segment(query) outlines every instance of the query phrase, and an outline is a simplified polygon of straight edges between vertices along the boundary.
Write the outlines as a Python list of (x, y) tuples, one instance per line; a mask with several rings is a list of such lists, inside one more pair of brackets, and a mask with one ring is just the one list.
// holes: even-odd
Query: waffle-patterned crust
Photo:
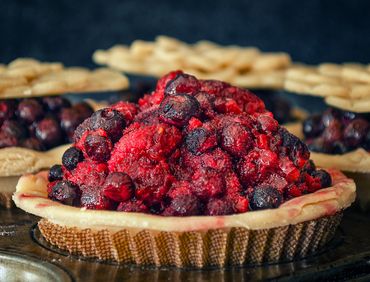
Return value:
[(54, 63), (42, 62), (29, 58), (19, 58), (6, 65), (0, 66), (0, 98), (20, 98), (34, 96), (54, 95), (75, 92), (84, 92), (113, 91), (127, 89), (129, 85), (128, 79), (121, 73), (106, 68), (97, 69), (92, 71), (84, 68), (76, 67), (65, 67), (60, 63)]

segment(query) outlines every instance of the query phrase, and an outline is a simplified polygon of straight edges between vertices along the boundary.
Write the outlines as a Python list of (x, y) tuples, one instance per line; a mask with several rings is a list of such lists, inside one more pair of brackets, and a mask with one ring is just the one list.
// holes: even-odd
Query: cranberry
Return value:
[(324, 129), (324, 127), (321, 121), (321, 116), (319, 115), (313, 115), (303, 121), (303, 133), (306, 138), (312, 138), (316, 137), (320, 135)]
[(10, 100), (1, 100), (0, 103), (0, 126), (6, 120), (13, 118), (16, 108), (16, 103), (14, 100), (8, 99)]
[(63, 176), (62, 167), (61, 165), (54, 165), (50, 168), (48, 176), (48, 180), (51, 182), (58, 180), (62, 180)]
[(238, 103), (234, 99), (226, 97), (218, 97), (217, 99), (216, 97), (214, 104), (215, 104), (215, 108), (217, 112), (226, 114), (229, 113), (239, 114), (243, 112), (243, 110)]
[(59, 124), (55, 119), (47, 117), (38, 122), (35, 129), (35, 134), (37, 139), (41, 141), (44, 146), (48, 148), (54, 147), (62, 143), (63, 141), (63, 137), (61, 129)]
[(21, 146), (25, 148), (27, 148), (33, 150), (41, 151), (45, 150), (45, 148), (41, 141), (34, 137), (30, 137), (30, 138), (25, 139), (21, 142)]
[(110, 153), (112, 149), (113, 146), (109, 138), (103, 135), (98, 131), (96, 132), (90, 132), (87, 136), (84, 143), (84, 148), (86, 153), (89, 157), (91, 159), (94, 161), (99, 162), (107, 162), (110, 157)]
[(35, 99), (24, 99), (19, 103), (18, 108), (18, 115), (21, 119), (27, 123), (31, 123), (39, 119), (43, 116), (43, 108), (41, 104)]
[(215, 133), (208, 130), (204, 128), (196, 128), (196, 129), (190, 132), (186, 137), (185, 141), (186, 147), (189, 151), (195, 155), (198, 155), (206, 152), (216, 147), (217, 145), (217, 139)]
[(259, 186), (254, 189), (254, 190), (252, 198), (250, 200), (250, 207), (252, 210), (271, 209), (279, 207), (283, 200), (282, 195), (274, 188), (270, 186)]
[(80, 102), (76, 104), (71, 107), (77, 112), (78, 112), (81, 118), (81, 121), (84, 120), (92, 115), (94, 112), (93, 108), (87, 103), (85, 102)]
[(64, 108), (68, 108), (71, 107), (71, 103), (66, 99), (62, 97), (58, 96), (53, 96), (55, 97), (46, 97), (42, 98), (42, 101), (45, 106), (46, 110), (55, 113), (59, 111)]
[(14, 120), (5, 120), (1, 127), (1, 131), (7, 136), (16, 138), (19, 140), (25, 138), (28, 134), (26, 127), (19, 122), (18, 122)]
[(200, 83), (194, 76), (186, 74), (178, 74), (176, 77), (168, 82), (165, 89), (165, 94), (167, 95), (186, 94), (194, 96), (199, 90), (200, 88)]
[(118, 202), (122, 202), (127, 200), (131, 198), (133, 190), (133, 184), (131, 179), (126, 173), (120, 172), (111, 172), (107, 177), (103, 186), (103, 192), (104, 196), (108, 197), (108, 198)]
[(94, 186), (93, 187), (89, 186), (84, 186), (86, 187), (83, 187), (80, 201), (82, 207), (86, 207), (87, 209), (102, 210), (112, 210), (116, 208), (116, 205), (109, 199), (103, 195), (103, 191), (99, 188)]
[(335, 119), (334, 119), (330, 121), (330, 122), (324, 130), (322, 136), (323, 139), (325, 143), (332, 144), (333, 142), (341, 140), (342, 136), (342, 124), (339, 120)]
[(216, 115), (215, 111), (215, 107), (214, 103), (215, 97), (207, 93), (203, 92), (200, 92), (195, 95), (195, 96), (200, 106), (201, 113), (206, 117), (209, 118), (214, 118)]
[(231, 154), (235, 156), (240, 157), (247, 153), (248, 149), (253, 145), (253, 139), (251, 134), (247, 128), (238, 123), (232, 123), (223, 128), (221, 135), (221, 144), (222, 148)]
[(177, 126), (183, 126), (188, 123), (191, 117), (199, 114), (200, 105), (196, 99), (192, 96), (184, 94), (180, 94), (178, 95), (168, 96), (164, 98), (160, 105), (159, 109), (159, 113), (160, 119), (164, 122)]
[(263, 114), (258, 116), (257, 121), (258, 121), (263, 132), (267, 133), (274, 132), (277, 130), (278, 130), (279, 126), (278, 122), (273, 118), (270, 116), (266, 114)]
[(72, 141), (74, 132), (77, 127), (82, 121), (83, 120), (80, 114), (76, 109), (72, 108), (65, 108), (61, 110), (60, 117), (60, 123), (61, 127), (68, 137), (68, 141)]
[(63, 180), (61, 181), (53, 182), (49, 183), (53, 186), (51, 186), (51, 191), (49, 194), (49, 198), (60, 202), (67, 205), (75, 205), (75, 206), (79, 205), (79, 199), (80, 191), (78, 187), (74, 184), (73, 183), (68, 181)]
[(91, 116), (91, 128), (95, 130), (102, 129), (107, 132), (108, 136), (111, 138), (112, 142), (118, 141), (122, 134), (124, 128), (126, 124), (124, 119), (122, 115), (117, 111), (109, 108), (105, 108), (97, 111)]
[(206, 215), (216, 216), (219, 215), (225, 215), (232, 214), (234, 211), (231, 203), (225, 199), (211, 199), (207, 204), (205, 212)]
[(65, 151), (62, 157), (62, 164), (70, 171), (76, 168), (78, 163), (82, 161), (83, 159), (83, 155), (82, 151), (75, 147), (71, 147)]
[(320, 179), (321, 185), (322, 188), (329, 187), (332, 185), (332, 180), (330, 175), (327, 171), (320, 169), (321, 170), (316, 170), (311, 173), (312, 176)]
[(369, 123), (369, 122), (363, 119), (359, 118), (355, 119), (348, 123), (348, 124), (344, 129), (343, 134), (344, 144), (350, 147), (357, 147), (361, 146), (370, 128)]
[(148, 208), (142, 201), (138, 200), (134, 200), (126, 202), (121, 202), (118, 207), (117, 210), (117, 211), (128, 212), (136, 212), (145, 213), (149, 212), (149, 210)]

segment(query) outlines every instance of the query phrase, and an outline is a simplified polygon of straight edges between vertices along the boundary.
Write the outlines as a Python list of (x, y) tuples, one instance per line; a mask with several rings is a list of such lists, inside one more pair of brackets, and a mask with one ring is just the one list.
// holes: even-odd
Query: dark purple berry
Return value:
[(42, 105), (35, 99), (24, 99), (19, 103), (18, 108), (18, 115), (20, 119), (27, 123), (31, 123), (40, 119), (44, 114)]
[(99, 162), (105, 162), (109, 160), (111, 151), (113, 146), (110, 140), (110, 139), (95, 132), (90, 132), (87, 136), (84, 143), (85, 151), (88, 156), (94, 161)]
[(62, 131), (58, 122), (53, 118), (51, 118), (47, 117), (38, 122), (35, 129), (35, 135), (37, 139), (41, 141), (43, 145), (47, 148), (51, 148), (61, 144), (63, 143), (63, 136)]
[(331, 144), (342, 139), (342, 125), (340, 121), (336, 119), (333, 119), (324, 130), (322, 134), (322, 137), (325, 143), (330, 144)]
[(159, 107), (159, 116), (162, 121), (172, 125), (179, 126), (183, 126), (188, 123), (188, 122), (192, 116), (196, 116), (199, 114), (200, 106), (197, 100), (192, 96), (184, 94), (180, 94), (178, 95), (168, 96), (163, 99)]
[(16, 110), (16, 103), (14, 100), (8, 99), (10, 100), (4, 100), (0, 101), (0, 126), (6, 120), (13, 118)]
[(8, 136), (17, 138), (19, 140), (24, 138), (27, 137), (28, 134), (27, 129), (25, 126), (18, 122), (14, 120), (5, 120), (1, 127), (1, 131), (6, 135)]
[(321, 121), (321, 116), (319, 115), (312, 115), (303, 122), (303, 133), (305, 136), (305, 138), (312, 138), (316, 137), (320, 135), (324, 129), (324, 127)]
[(234, 211), (231, 203), (225, 199), (211, 199), (207, 204), (205, 211), (205, 214), (213, 216), (224, 215), (232, 214)]
[(343, 139), (345, 144), (350, 147), (356, 148), (362, 145), (363, 141), (364, 141), (369, 130), (369, 123), (365, 119), (357, 118), (359, 119), (355, 119), (348, 123), (348, 125), (344, 128), (343, 135)]
[(51, 189), (49, 196), (52, 200), (58, 201), (64, 204), (73, 206), (77, 206), (79, 203), (80, 190), (79, 190), (78, 186), (73, 183), (69, 181), (59, 181), (54, 184)]
[(316, 169), (316, 167), (313, 161), (312, 160), (308, 160), (304, 166), (303, 169), (303, 171), (310, 173)]
[(282, 196), (281, 195), (277, 190), (270, 186), (259, 186), (254, 189), (253, 195), (250, 200), (250, 207), (252, 210), (271, 209), (279, 207), (283, 200)]
[(93, 108), (87, 103), (85, 102), (82, 102), (75, 104), (72, 108), (79, 113), (82, 119), (83, 120), (84, 120), (92, 115), (94, 112)]
[(198, 198), (194, 195), (190, 193), (186, 194), (180, 194), (173, 197), (169, 206), (164, 212), (165, 215), (178, 216), (188, 216), (195, 215), (199, 214), (200, 206), (200, 204)]
[(90, 125), (93, 130), (102, 129), (107, 132), (108, 136), (111, 138), (112, 142), (118, 141), (122, 135), (126, 124), (123, 116), (117, 111), (109, 108), (105, 108), (97, 111), (91, 116)]
[(331, 144), (327, 144), (328, 147), (331, 147), (331, 153), (334, 154), (343, 154), (349, 151), (350, 149), (341, 141), (336, 141)]
[(212, 118), (216, 115), (214, 102), (215, 98), (215, 96), (211, 96), (210, 94), (204, 92), (200, 92), (195, 95), (195, 96), (200, 106), (201, 114), (205, 116), (205, 117)]
[(183, 94), (194, 95), (199, 91), (200, 87), (200, 83), (194, 76), (186, 74), (178, 74), (174, 79), (169, 81), (166, 86), (165, 91), (165, 95), (172, 95)]
[(54, 165), (50, 168), (49, 172), (48, 177), (49, 182), (57, 181), (58, 180), (62, 180), (63, 176), (62, 166), (60, 165)]
[(215, 133), (211, 132), (208, 130), (204, 128), (197, 128), (192, 131), (186, 136), (185, 143), (186, 147), (192, 154), (197, 155), (201, 154), (216, 147), (217, 145), (217, 139)]
[(91, 118), (88, 118), (82, 122), (76, 129), (74, 132), (73, 137), (73, 142), (77, 143), (81, 138), (83, 134), (87, 131), (92, 130), (92, 127)]
[(52, 112), (52, 113), (56, 113), (62, 109), (71, 107), (71, 103), (66, 99), (62, 97), (58, 96), (53, 96), (55, 97), (46, 97), (42, 98), (42, 101), (45, 106), (46, 110)]
[(33, 150), (41, 151), (45, 150), (45, 148), (42, 143), (41, 141), (34, 137), (30, 137), (30, 138), (25, 139), (21, 142), (21, 146), (25, 148), (27, 148)]
[(319, 169), (321, 170), (316, 170), (311, 173), (311, 177), (312, 176), (316, 178), (319, 178), (321, 182), (321, 186), (322, 188), (329, 187), (332, 185), (332, 180), (330, 175), (327, 171), (323, 170)]
[(342, 121), (346, 124), (347, 124), (353, 120), (357, 118), (358, 118), (359, 115), (353, 112), (345, 111), (343, 112), (342, 113)]
[(2, 132), (0, 132), (0, 148), (10, 147), (17, 146), (18, 144), (18, 139), (12, 136), (8, 136), (6, 135)]
[(77, 111), (73, 108), (66, 108), (61, 110), (60, 117), (60, 124), (62, 129), (66, 134), (70, 143), (71, 142), (73, 141), (73, 136), (74, 132), (78, 126), (83, 120), (79, 112)]
[(83, 160), (83, 155), (82, 151), (75, 147), (71, 147), (65, 151), (62, 157), (62, 164), (70, 171), (77, 167), (77, 164)]
[(327, 110), (323, 112), (322, 117), (322, 122), (324, 127), (328, 127), (332, 122), (332, 121), (336, 121), (341, 118), (341, 111), (333, 108), (328, 108)]

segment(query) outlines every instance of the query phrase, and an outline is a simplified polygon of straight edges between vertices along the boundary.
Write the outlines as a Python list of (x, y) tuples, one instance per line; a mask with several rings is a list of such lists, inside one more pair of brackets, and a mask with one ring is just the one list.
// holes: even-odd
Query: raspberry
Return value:
[(194, 172), (192, 184), (193, 186), (193, 191), (196, 196), (204, 200), (218, 196), (224, 193), (226, 184), (224, 176), (222, 174), (209, 170), (202, 170)]
[(131, 198), (133, 190), (133, 184), (131, 179), (126, 173), (118, 172), (114, 172), (109, 174), (105, 180), (103, 187), (103, 194), (110, 199), (111, 199), (117, 202), (122, 202), (127, 200)]
[(159, 108), (159, 116), (162, 121), (169, 124), (177, 126), (184, 126), (189, 121), (192, 116), (198, 115), (199, 111), (199, 104), (197, 100), (193, 97), (185, 94), (178, 95), (174, 95), (165, 97), (162, 101)]
[(66, 179), (72, 182), (77, 184), (82, 191), (85, 186), (97, 187), (101, 187), (104, 183), (106, 177), (108, 173), (108, 170), (106, 164), (97, 164), (89, 160), (85, 160), (78, 163), (76, 167), (73, 171), (63, 170), (64, 175), (64, 179)]
[(116, 110), (123, 116), (125, 120), (128, 124), (132, 122), (134, 118), (138, 113), (138, 109), (137, 105), (128, 102), (120, 101), (112, 106), (112, 109)]

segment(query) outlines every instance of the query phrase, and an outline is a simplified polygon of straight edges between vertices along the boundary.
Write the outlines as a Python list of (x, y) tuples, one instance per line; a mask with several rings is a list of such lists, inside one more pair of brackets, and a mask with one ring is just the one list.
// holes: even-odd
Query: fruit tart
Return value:
[(19, 208), (41, 217), (38, 226), (42, 234), (49, 243), (73, 254), (106, 260), (144, 265), (191, 267), (225, 266), (277, 262), (303, 257), (320, 249), (332, 238), (340, 221), (343, 210), (350, 206), (355, 197), (355, 186), (353, 181), (337, 171), (316, 168), (305, 144), (278, 124), (261, 100), (250, 92), (219, 81), (199, 80), (193, 76), (178, 71), (170, 73), (159, 80), (155, 91), (140, 99), (137, 106), (122, 102), (96, 112), (75, 130), (73, 145), (63, 153), (62, 166), (54, 166), (50, 171), (20, 177), (13, 199)]
[(96, 103), (79, 102), (72, 105), (70, 101), (60, 96), (51, 96), (53, 97), (9, 99), (0, 100), (0, 181), (1, 185), (0, 192), (0, 202), (8, 208), (11, 204), (11, 196), (14, 191), (19, 176), (25, 173), (31, 173), (39, 171), (42, 169), (49, 168), (59, 160), (65, 150), (70, 146), (66, 145), (72, 141), (73, 133), (76, 128), (82, 121), (90, 116), (100, 105)]
[(314, 114), (305, 119), (302, 124), (298, 123), (287, 128), (306, 142), (311, 152), (311, 156), (317, 165), (326, 168), (335, 168), (343, 171), (349, 176), (355, 179), (358, 188), (357, 191), (358, 195), (357, 199), (360, 206), (364, 211), (370, 209), (370, 192), (368, 185), (370, 178), (370, 115), (365, 113), (357, 113), (333, 108), (329, 108), (320, 114)]

